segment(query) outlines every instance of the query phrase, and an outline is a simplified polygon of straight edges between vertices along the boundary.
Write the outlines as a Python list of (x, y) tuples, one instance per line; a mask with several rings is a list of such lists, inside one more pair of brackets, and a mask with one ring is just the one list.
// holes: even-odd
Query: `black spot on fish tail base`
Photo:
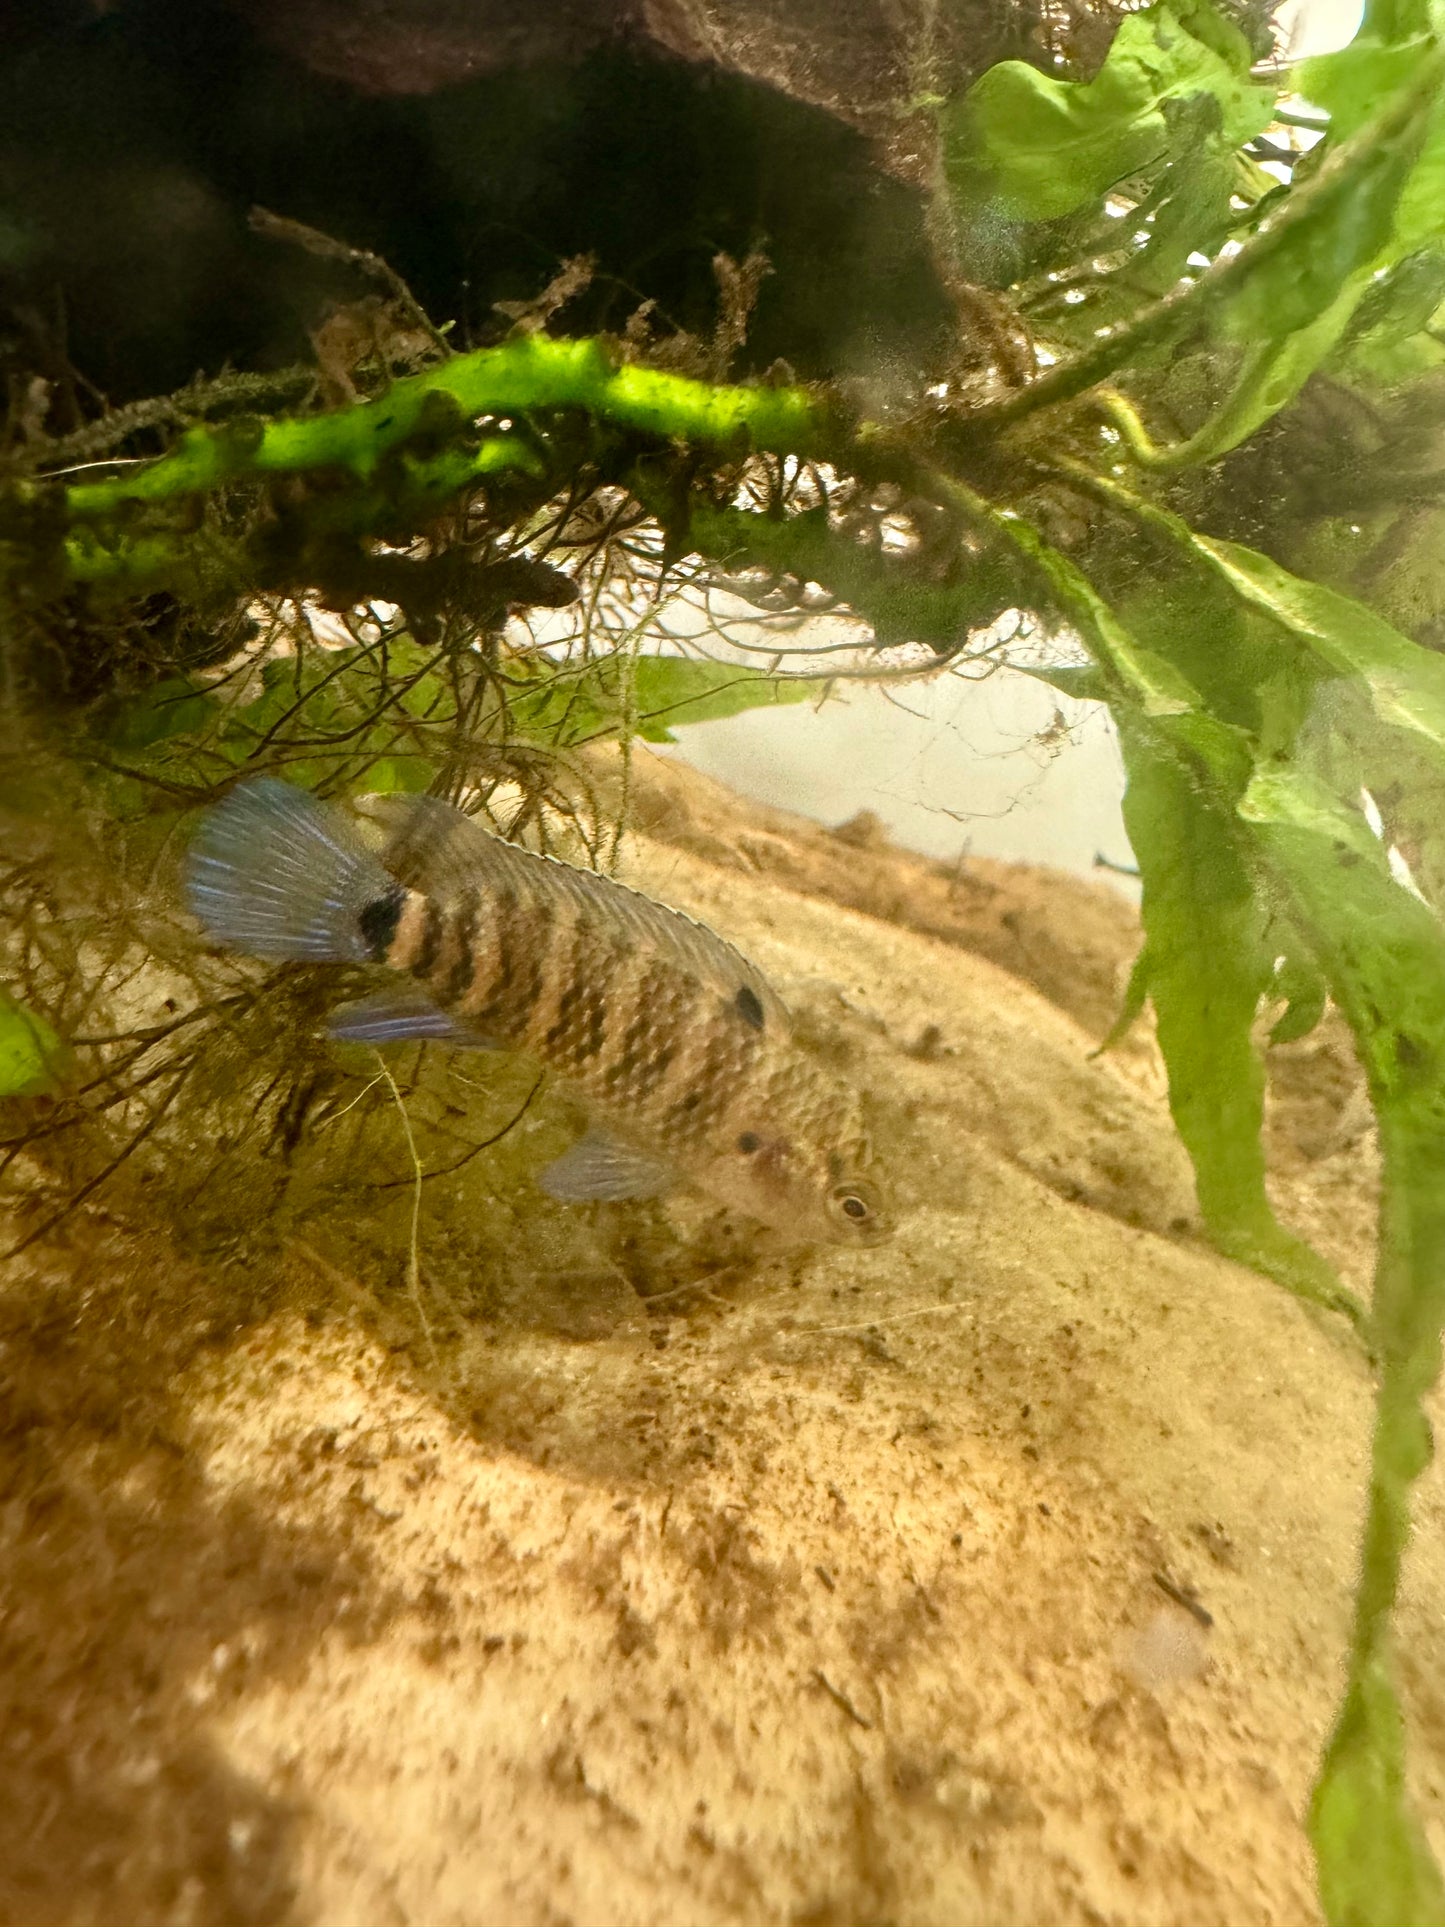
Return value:
[(358, 929), (371, 961), (382, 962), (395, 938), (406, 896), (405, 890), (398, 884), (384, 896), (367, 903), (360, 912), (357, 921)]
[(743, 985), (737, 992), (733, 1000), (735, 1008), (746, 1023), (759, 1032), (763, 1031), (765, 1024), (765, 1015), (762, 1003), (751, 986)]

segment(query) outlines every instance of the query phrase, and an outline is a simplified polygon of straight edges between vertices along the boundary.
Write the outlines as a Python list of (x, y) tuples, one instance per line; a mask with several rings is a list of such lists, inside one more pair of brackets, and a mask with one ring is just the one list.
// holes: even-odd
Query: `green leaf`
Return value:
[(1234, 20), (1208, 0), (1169, 0), (1169, 10), (1190, 34), (1218, 56), (1231, 74), (1240, 77), (1248, 75), (1258, 53)]
[(1377, 388), (1393, 388), (1438, 368), (1445, 359), (1445, 346), (1427, 331), (1445, 319), (1445, 247), (1422, 248), (1370, 284), (1330, 365), (1346, 378)]
[(444, 723), (455, 704), (436, 653), (403, 636), (389, 640), (385, 648), (308, 649), (298, 655), (267, 660), (249, 683), (207, 686), (176, 678), (98, 716), (93, 729), (119, 767), (134, 775), (198, 788), (256, 759), (267, 768), (286, 767), (293, 780), (310, 787), (424, 790), (436, 774), (434, 761), (412, 748), (418, 722)]
[(1089, 1057), (1094, 1058), (1113, 1050), (1128, 1034), (1142, 1014), (1149, 997), (1151, 961), (1147, 942), (1136, 955), (1119, 1009), (1108, 1031)]
[(741, 665), (674, 656), (612, 654), (573, 670), (557, 664), (534, 665), (526, 672), (537, 679), (537, 690), (514, 697), (507, 708), (510, 727), (525, 738), (557, 747), (569, 747), (600, 738), (629, 734), (648, 742), (674, 742), (673, 727), (729, 717), (754, 708), (822, 699), (828, 688), (827, 679), (765, 675)]
[(1311, 960), (1292, 951), (1284, 957), (1276, 970), (1271, 995), (1286, 1000), (1286, 1009), (1270, 1030), (1270, 1043), (1277, 1046), (1298, 1040), (1315, 1029), (1323, 1016), (1327, 997), (1327, 988), (1323, 976)]
[[(1297, 731), (1320, 701), (1320, 678), (1353, 678), (1377, 719), (1418, 739), (1433, 757), (1445, 754), (1445, 656), (1417, 645), (1365, 605), (1325, 585), (1294, 574), (1257, 550), (1197, 534), (1185, 521), (1101, 477), (1091, 477), (1090, 490), (1129, 513), (1184, 558), (1203, 565), (1236, 605), (1267, 619), (1267, 629), (1244, 650), (1231, 635), (1231, 611), (1191, 585), (1188, 577), (1139, 590), (1139, 599), (1154, 616), (1143, 632), (1180, 652), (1185, 672), (1201, 680), (1206, 698), (1231, 719), (1263, 732), (1266, 726), (1265, 697), (1274, 699), (1268, 750), (1290, 752)], [(1232, 684), (1259, 710), (1228, 712)], [(1189, 617), (1191, 596), (1200, 603), (1206, 633), (1198, 635)], [(1358, 781), (1374, 782), (1376, 773), (1362, 768)], [(1312, 662), (1315, 674), (1301, 674)]]
[(361, 780), (367, 789), (377, 794), (426, 792), (436, 775), (436, 766), (422, 756), (395, 756), (380, 758), (366, 769)]
[(1092, 664), (1054, 666), (1017, 664), (1013, 666), (1021, 673), (1046, 684), (1076, 700), (1107, 700), (1107, 685), (1098, 668)]
[[(949, 655), (968, 637), (972, 626), (989, 624), (1010, 604), (1009, 585), (989, 556), (975, 556), (959, 580), (930, 581), (831, 527), (828, 510), (822, 506), (782, 516), (717, 506), (700, 497), (689, 504), (684, 541), (698, 552), (731, 568), (760, 566), (790, 574), (803, 582), (816, 582), (844, 601), (873, 628), (879, 646), (919, 641)], [(657, 490), (650, 504), (664, 519), (673, 505)]]
[(1094, 658), (1100, 680), (1097, 687), (1112, 702), (1118, 699), (1136, 703), (1146, 716), (1157, 717), (1186, 714), (1198, 708), (1198, 693), (1173, 663), (1140, 645), (1075, 564), (1045, 541), (1036, 527), (1014, 511), (1001, 511), (961, 483), (951, 483), (948, 492), (969, 517), (998, 533), (1020, 553), (1075, 625)]
[(976, 518), (1003, 532), (1040, 573), (1096, 658), (1106, 685), (1126, 764), (1125, 824), (1141, 870), (1146, 957), (1135, 969), (1148, 983), (1169, 1078), (1171, 1111), (1194, 1164), (1201, 1210), (1219, 1248), (1306, 1296), (1358, 1320), (1360, 1308), (1318, 1254), (1278, 1223), (1267, 1198), (1262, 1140), (1264, 1072), (1252, 1032), (1259, 1005), (1273, 977), (1272, 906), (1261, 899), (1236, 807), (1252, 775), (1254, 742), (1249, 733), (1208, 714), (1198, 693), (1176, 664), (1140, 643), (1086, 577), (1019, 515), (1004, 514), (955, 483), (954, 498)]
[(1417, 161), (1421, 131), (1418, 114), (1394, 137), (1368, 146), (1355, 164), (1315, 189), (1308, 215), (1290, 224), (1277, 244), (1242, 283), (1222, 313), (1226, 333), (1239, 342), (1283, 344), (1289, 337), (1315, 328), (1349, 296), (1349, 307), (1337, 324), (1337, 340), (1374, 273), (1392, 250), (1401, 198)]
[(1201, 1213), (1219, 1249), (1321, 1303), (1344, 1309), (1348, 1303), (1329, 1265), (1278, 1221), (1267, 1197), (1262, 1141), (1265, 1074), (1253, 1033), (1256, 1015), (1274, 974), (1266, 939), (1267, 912), (1260, 900), (1232, 802), (1249, 767), (1236, 742), (1199, 717), (1187, 737), (1174, 725), (1142, 726), (1116, 713), (1127, 773), (1124, 820), (1141, 871), (1148, 986), (1168, 1075), (1170, 1111), (1194, 1166)]
[(1366, 281), (1363, 272), (1353, 277), (1330, 306), (1293, 332), (1280, 338), (1270, 335), (1247, 346), (1225, 403), (1183, 442), (1157, 447), (1142, 432), (1136, 416), (1115, 396), (1110, 410), (1137, 460), (1146, 467), (1171, 471), (1212, 462), (1231, 451), (1288, 404), (1331, 353), (1348, 326)]
[(744, 667), (677, 657), (642, 656), (633, 663), (633, 697), (637, 732), (645, 741), (673, 741), (672, 726), (686, 726), (733, 716), (755, 708), (821, 700), (829, 686), (826, 679), (765, 676)]
[(1356, 39), (1372, 39), (1385, 42), (1405, 40), (1438, 29), (1441, 22), (1440, 0), (1366, 0)]
[(0, 1098), (40, 1094), (53, 1084), (53, 1068), (61, 1047), (55, 1032), (41, 1017), (0, 992)]
[(1273, 92), (1250, 81), (1243, 45), (1209, 30), (1213, 46), (1188, 31), (1169, 8), (1158, 6), (1124, 16), (1099, 75), (1085, 83), (1055, 79), (1020, 61), (1005, 61), (988, 70), (945, 117), (946, 165), (967, 192), (978, 176), (986, 182), (1000, 217), (1008, 221), (1053, 221), (1101, 198), (1113, 184), (1162, 158), (1171, 146), (1166, 104), (1206, 97), (1212, 104), (1217, 138), (1229, 149), (1243, 144), (1269, 124)]
[(1412, 642), (1364, 605), (1325, 586), (1294, 575), (1255, 550), (1193, 534), (1181, 523), (1182, 539), (1214, 568), (1239, 597), (1270, 617), (1335, 673), (1358, 677), (1380, 719), (1420, 737), (1445, 752), (1445, 658)]
[(1322, 1903), (1331, 1927), (1445, 1927), (1445, 1889), (1420, 1823), (1409, 1807), (1406, 1789), (1404, 1720), (1388, 1670), (1376, 1656), (1357, 1668), (1313, 1794), (1308, 1829), (1316, 1857)]
[(1392, 877), (1384, 851), (1358, 815), (1344, 809), (1321, 783), (1283, 768), (1256, 776), (1241, 803), (1241, 816), (1311, 929), (1334, 998), (1352, 1025), (1379, 1124), (1382, 1161), (1380, 1241), (1370, 1327), (1380, 1364), (1369, 1497), (1345, 1700), (1316, 1785), (1309, 1821), (1325, 1911), (1333, 1927), (1443, 1927), (1445, 1887), (1407, 1800), (1403, 1719), (1391, 1675), (1390, 1622), (1410, 1533), (1410, 1493), (1432, 1454), (1432, 1436), (1421, 1405), (1438, 1375), (1445, 1308), (1445, 1063), (1445, 930), (1436, 916)]
[(1396, 39), (1383, 40), (1363, 30), (1347, 48), (1303, 62), (1297, 76), (1300, 93), (1330, 116), (1332, 136), (1345, 140), (1374, 118), (1412, 75), (1421, 57), (1430, 50), (1430, 36), (1424, 30)]
[[(1334, 354), (1376, 278), (1445, 232), (1445, 51), (1434, 41), (1423, 42), (1414, 59), (1397, 62), (1399, 85), (1387, 91), (1379, 110), (1306, 181), (1291, 188), (1282, 212), (1264, 224), (1237, 260), (1198, 283), (1197, 325), (1243, 351), (1227, 398), (1189, 437), (1173, 446), (1156, 447), (1130, 403), (1115, 395), (1108, 404), (1136, 459), (1146, 466), (1173, 469), (1214, 460), (1234, 447), (1294, 398), (1310, 375)], [(1189, 298), (1177, 303), (1171, 326), (1189, 311)]]
[(175, 737), (193, 735), (211, 722), (219, 710), (218, 698), (187, 677), (166, 679), (127, 701), (111, 704), (95, 719), (95, 732), (119, 755), (132, 759)]

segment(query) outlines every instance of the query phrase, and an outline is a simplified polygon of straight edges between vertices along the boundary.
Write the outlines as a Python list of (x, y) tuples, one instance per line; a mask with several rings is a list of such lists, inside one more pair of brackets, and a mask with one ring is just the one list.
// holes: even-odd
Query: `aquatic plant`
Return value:
[[(77, 813), (98, 812), (132, 876), (164, 848), (179, 811), (207, 801), (242, 769), (280, 769), (326, 793), (403, 788), (479, 794), (507, 833), (547, 838), (566, 820), (600, 862), (616, 838), (570, 751), (821, 689), (775, 673), (787, 643), (810, 613), (844, 610), (866, 625), (873, 650), (918, 649), (935, 666), (1009, 659), (1005, 612), (1027, 611), (1053, 651), (1011, 658), (1070, 694), (1107, 703), (1125, 749), (1127, 823), (1142, 874), (1144, 943), (1115, 1036), (1150, 1001), (1206, 1225), (1220, 1249), (1351, 1322), (1378, 1370), (1374, 1450), (1347, 1690), (1309, 1817), (1325, 1907), (1333, 1923), (1445, 1922), (1445, 1889), (1405, 1798), (1405, 1727), (1393, 1679), (1390, 1627), (1445, 1320), (1445, 952), (1436, 803), (1445, 773), (1445, 592), (1437, 577), (1445, 387), (1445, 18), (1426, 0), (1374, 0), (1351, 47), (1298, 69), (1259, 67), (1245, 34), (1202, 0), (1172, 0), (1123, 17), (1098, 72), (1077, 80), (1009, 60), (938, 108), (941, 216), (963, 277), (956, 353), (879, 420), (848, 386), (723, 380), (736, 312), (711, 346), (649, 335), (569, 341), (544, 332), (561, 298), (545, 299), (506, 340), (461, 354), (429, 320), (374, 334), (341, 373), (355, 401), (265, 413), (306, 384), (236, 376), (53, 440), (15, 442), (0, 502), (0, 613), (10, 730)], [(32, 1153), (109, 1107), (125, 1118), (117, 1141), (62, 1186), (62, 1205), (108, 1181), (186, 1092), (224, 1087), (242, 1017), (256, 1126), (293, 1150), (307, 1123), (345, 1115), (328, 1059), (281, 1049), (307, 993), (291, 976), (219, 986), (127, 898), (78, 920), (47, 856), (19, 840), (6, 857), (16, 932), (0, 1014), (0, 1085), (22, 1120), (0, 1157)], [(1266, 1076), (1260, 1012), (1275, 1009), (1274, 1041), (1305, 1035), (1331, 1000), (1351, 1025), (1379, 1127), (1383, 1161), (1377, 1274), (1368, 1307), (1273, 1213), (1261, 1145)], [(105, 929), (111, 990), (141, 949), (190, 974), (195, 996), (159, 1026), (87, 1033), (73, 962)], [(707, 644), (742, 608), (772, 673), (759, 674)], [(576, 607), (567, 649), (517, 625), (518, 612)], [(405, 1089), (443, 1118), (447, 1101), (417, 1068)], [(728, 263), (721, 278), (745, 311), (748, 277)], [(669, 632), (682, 603), (703, 620)]]

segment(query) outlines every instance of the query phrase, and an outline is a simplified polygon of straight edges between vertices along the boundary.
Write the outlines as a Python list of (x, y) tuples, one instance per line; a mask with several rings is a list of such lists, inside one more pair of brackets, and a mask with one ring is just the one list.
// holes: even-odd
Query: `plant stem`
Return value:
[(129, 507), (207, 492), (232, 479), (341, 468), (355, 481), (370, 482), (386, 459), (415, 444), (457, 439), (473, 422), (571, 406), (631, 430), (719, 446), (742, 444), (773, 453), (818, 453), (828, 433), (829, 413), (801, 387), (723, 387), (611, 360), (601, 341), (529, 335), (446, 362), (396, 382), (377, 399), (337, 411), (264, 423), (249, 421), (191, 429), (172, 452), (141, 471), (102, 481), (74, 484), (64, 491), (65, 506), (74, 520), (101, 520)]

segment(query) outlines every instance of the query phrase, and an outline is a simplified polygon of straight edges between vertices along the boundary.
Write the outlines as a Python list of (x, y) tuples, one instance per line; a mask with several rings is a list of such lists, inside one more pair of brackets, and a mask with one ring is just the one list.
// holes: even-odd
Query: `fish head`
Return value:
[(873, 1165), (865, 1142), (855, 1135), (840, 1149), (796, 1131), (759, 1128), (738, 1133), (726, 1164), (715, 1164), (707, 1178), (708, 1188), (738, 1209), (787, 1234), (791, 1242), (872, 1246), (892, 1237), (896, 1223), (887, 1190)]

